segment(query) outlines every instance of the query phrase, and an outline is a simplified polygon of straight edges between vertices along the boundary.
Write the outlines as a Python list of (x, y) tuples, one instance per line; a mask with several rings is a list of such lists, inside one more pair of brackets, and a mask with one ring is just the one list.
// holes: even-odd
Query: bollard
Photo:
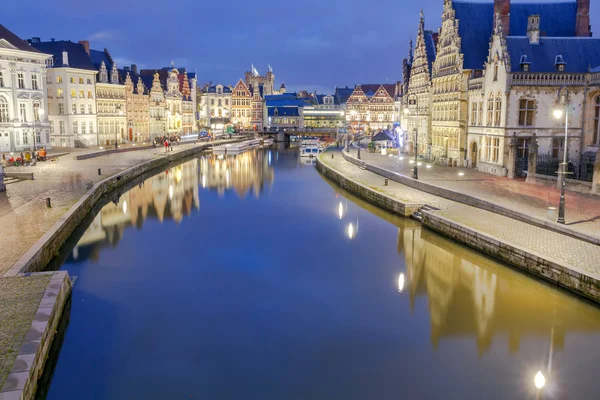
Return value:
[(331, 157), (333, 159), (334, 159), (334, 155), (332, 152)]
[(101, 175), (101, 168), (98, 168), (98, 175)]
[(46, 198), (46, 204), (47, 208), (51, 208), (51, 200), (48, 196), (48, 198)]
[(388, 186), (388, 178), (385, 178), (384, 181), (384, 186)]

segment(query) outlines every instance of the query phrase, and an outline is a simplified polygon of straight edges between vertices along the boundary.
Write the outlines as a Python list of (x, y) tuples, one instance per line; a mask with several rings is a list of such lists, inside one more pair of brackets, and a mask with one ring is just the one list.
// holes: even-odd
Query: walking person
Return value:
[(168, 152), (168, 146), (169, 146), (167, 141), (165, 138), (164, 144), (165, 152)]

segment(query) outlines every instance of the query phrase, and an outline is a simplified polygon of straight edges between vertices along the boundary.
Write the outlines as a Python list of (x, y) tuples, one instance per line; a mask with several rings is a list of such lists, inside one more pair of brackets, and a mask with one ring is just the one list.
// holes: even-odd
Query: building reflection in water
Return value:
[(274, 170), (272, 166), (274, 155), (271, 149), (253, 149), (237, 155), (216, 155), (204, 156), (200, 158), (201, 181), (202, 188), (216, 189), (221, 197), (226, 190), (233, 189), (242, 200), (251, 192), (258, 198), (264, 191), (265, 187), (265, 183), (271, 186), (274, 180)]
[[(392, 215), (334, 187), (336, 197), (333, 206), (335, 217), (345, 229), (349, 222), (358, 226), (360, 214), (353, 207), (364, 209), (398, 227), (397, 252), (404, 261), (404, 266), (390, 279), (396, 279), (399, 296), (409, 296), (411, 314), (415, 312), (421, 302), (426, 302), (430, 323), (430, 342), (436, 350), (442, 341), (463, 337), (474, 337), (479, 356), (491, 349), (494, 338), (507, 338), (509, 353), (519, 354), (521, 340), (532, 339), (548, 343), (547, 362), (550, 370), (553, 352), (564, 350), (566, 333), (595, 333), (600, 331), (600, 311), (595, 307), (577, 298), (538, 281), (523, 273), (514, 270), (487, 257), (426, 229), (419, 223), (413, 220)], [(354, 232), (350, 237), (359, 240), (359, 236)], [(348, 198), (354, 204), (348, 205)]]
[(407, 226), (401, 226), (398, 231), (398, 252), (404, 254), (407, 274), (406, 283), (410, 298), (411, 313), (415, 308), (415, 304), (421, 298), (427, 302), (429, 311), (431, 328), (431, 344), (437, 349), (441, 340), (464, 336), (475, 336), (479, 355), (483, 354), (491, 348), (494, 336), (508, 336), (508, 348), (511, 353), (518, 353), (521, 340), (527, 337), (548, 338), (552, 344), (551, 351), (564, 349), (566, 331), (575, 332), (597, 332), (600, 328), (599, 314), (597, 309), (570, 296), (487, 258), (408, 221)]
[(270, 150), (255, 149), (235, 156), (219, 157), (214, 155), (204, 156), (184, 163), (151, 177), (122, 195), (116, 200), (105, 205), (96, 216), (73, 250), (69, 258), (70, 262), (80, 262), (87, 259), (98, 259), (100, 249), (107, 246), (117, 246), (128, 226), (135, 226), (141, 229), (144, 221), (148, 218), (154, 218), (161, 222), (172, 219), (178, 224), (195, 209), (200, 210), (199, 188), (216, 189), (221, 196), (228, 190), (233, 190), (240, 198), (244, 198), (251, 190), (257, 198), (264, 190), (265, 184), (272, 185), (275, 176), (271, 164), (274, 156)]

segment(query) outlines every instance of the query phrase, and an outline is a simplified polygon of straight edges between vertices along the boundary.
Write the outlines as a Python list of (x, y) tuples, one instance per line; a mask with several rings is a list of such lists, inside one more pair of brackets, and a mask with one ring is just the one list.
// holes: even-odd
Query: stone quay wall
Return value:
[(600, 281), (574, 269), (563, 265), (549, 257), (521, 248), (514, 244), (504, 242), (488, 234), (466, 226), (429, 211), (422, 211), (423, 225), (428, 228), (504, 262), (561, 287), (565, 288), (579, 295), (600, 303)]
[(43, 374), (45, 365), (66, 304), (71, 293), (72, 283), (66, 270), (56, 272), (45, 272), (40, 274), (52, 275), (30, 327), (20, 348), (19, 352), (5, 383), (0, 390), (0, 399), (7, 399), (33, 400), (36, 393), (39, 379)]
[(406, 203), (400, 201), (392, 197), (347, 178), (332, 168), (327, 165), (317, 157), (316, 162), (316, 167), (319, 172), (337, 185), (351, 193), (387, 211), (400, 216), (409, 217), (424, 206), (424, 204)]
[[(94, 206), (105, 195), (123, 186), (137, 177), (163, 167), (169, 164), (201, 152), (213, 146), (213, 144), (202, 144), (178, 152), (168, 153), (164, 156), (144, 162), (110, 177), (98, 182), (63, 215), (51, 227), (4, 275), (4, 277), (12, 277), (22, 273), (42, 271), (60, 250), (63, 245)], [(221, 141), (219, 144), (239, 142), (244, 139)]]
[[(570, 266), (563, 265), (559, 262), (548, 257), (503, 241), (488, 234), (455, 222), (437, 214), (433, 211), (421, 210), (422, 224), (426, 227), (443, 235), (501, 261), (544, 280), (564, 288), (576, 294), (594, 301), (600, 303), (600, 281), (589, 275)], [(322, 159), (323, 155), (317, 158), (317, 169), (334, 183), (365, 200), (388, 211), (408, 217), (413, 213), (404, 209), (405, 205), (400, 201), (354, 181), (331, 167), (327, 166)], [(348, 161), (365, 168), (365, 163), (352, 157), (348, 157)], [(368, 168), (373, 172), (379, 170), (387, 172), (384, 176), (392, 180), (390, 172), (376, 167)], [(394, 210), (405, 210), (404, 212), (398, 212)]]

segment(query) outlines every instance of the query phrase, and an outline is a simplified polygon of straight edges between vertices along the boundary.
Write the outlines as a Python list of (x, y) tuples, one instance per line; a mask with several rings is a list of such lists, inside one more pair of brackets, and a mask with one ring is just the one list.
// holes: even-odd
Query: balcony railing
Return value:
[(510, 74), (510, 85), (535, 86), (541, 85), (548, 86), (584, 86), (586, 82), (586, 74), (555, 73), (533, 73), (519, 72)]
[(473, 78), (475, 79), (470, 79), (468, 84), (469, 86), (469, 90), (478, 90), (482, 89), (483, 85), (483, 78)]

